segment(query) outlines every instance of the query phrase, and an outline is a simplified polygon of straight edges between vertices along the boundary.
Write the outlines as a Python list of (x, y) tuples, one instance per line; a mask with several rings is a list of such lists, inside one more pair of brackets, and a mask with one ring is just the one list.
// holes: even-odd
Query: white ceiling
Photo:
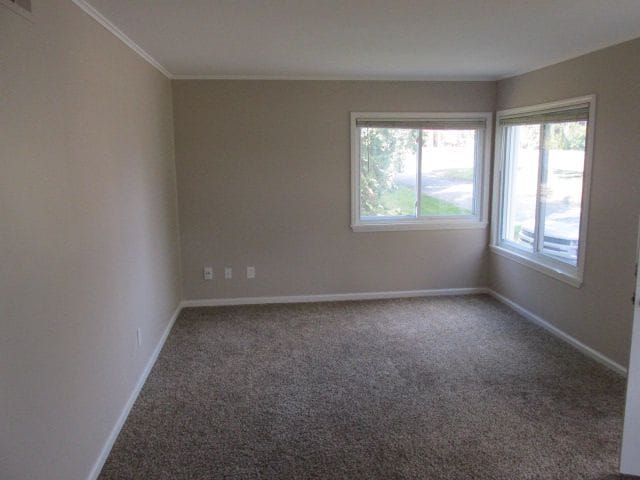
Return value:
[(528, 71), (640, 36), (640, 0), (87, 0), (91, 6), (175, 77), (258, 78), (433, 79), (496, 79)]

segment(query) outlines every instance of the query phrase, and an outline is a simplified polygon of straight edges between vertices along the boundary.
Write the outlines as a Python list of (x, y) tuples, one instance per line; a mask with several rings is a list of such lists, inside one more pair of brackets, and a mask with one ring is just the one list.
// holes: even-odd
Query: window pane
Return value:
[(543, 189), (542, 217), (544, 221), (543, 230), (544, 239), (542, 252), (576, 266), (579, 240), (582, 193), (585, 153), (586, 131), (586, 121), (576, 122), (551, 123), (545, 125), (546, 182)]
[(506, 153), (504, 197), (501, 239), (513, 242), (525, 250), (533, 251), (536, 228), (536, 211), (539, 157), (540, 125), (520, 125), (506, 127)]
[(476, 149), (476, 130), (422, 130), (421, 204), (421, 216), (454, 215), (470, 215), (474, 213), (474, 172)]
[(416, 212), (417, 188), (417, 144), (418, 130), (395, 128), (376, 128), (366, 127), (360, 129), (360, 209), (362, 218), (415, 216)]

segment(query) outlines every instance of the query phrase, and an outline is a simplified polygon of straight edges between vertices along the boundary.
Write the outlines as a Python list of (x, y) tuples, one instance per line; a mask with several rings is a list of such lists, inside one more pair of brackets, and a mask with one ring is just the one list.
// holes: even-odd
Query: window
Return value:
[(580, 286), (584, 267), (584, 257), (594, 116), (595, 97), (590, 96), (543, 105), (502, 111), (497, 113), (497, 124), (494, 211), (492, 238), (492, 250), (576, 286)]
[(488, 167), (486, 150), (490, 143), (488, 139), (491, 114), (477, 113), (460, 114), (396, 113), (351, 113), (352, 147), (352, 230), (357, 231), (471, 228), (486, 227), (487, 193), (485, 186)]

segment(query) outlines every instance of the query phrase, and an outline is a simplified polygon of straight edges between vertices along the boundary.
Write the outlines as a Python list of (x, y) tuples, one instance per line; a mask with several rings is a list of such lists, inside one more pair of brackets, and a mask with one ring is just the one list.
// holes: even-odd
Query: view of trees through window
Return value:
[(386, 217), (468, 216), (474, 213), (474, 195), (477, 130), (426, 129), (361, 127), (360, 132), (360, 218)]

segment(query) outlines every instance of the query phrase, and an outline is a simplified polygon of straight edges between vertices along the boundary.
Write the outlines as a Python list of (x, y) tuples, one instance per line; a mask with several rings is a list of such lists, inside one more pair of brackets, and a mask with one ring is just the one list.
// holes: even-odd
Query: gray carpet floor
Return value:
[(489, 297), (481, 296), (185, 309), (181, 313), (103, 469), (100, 479), (381, 479), (616, 479), (623, 415), (625, 381)]

